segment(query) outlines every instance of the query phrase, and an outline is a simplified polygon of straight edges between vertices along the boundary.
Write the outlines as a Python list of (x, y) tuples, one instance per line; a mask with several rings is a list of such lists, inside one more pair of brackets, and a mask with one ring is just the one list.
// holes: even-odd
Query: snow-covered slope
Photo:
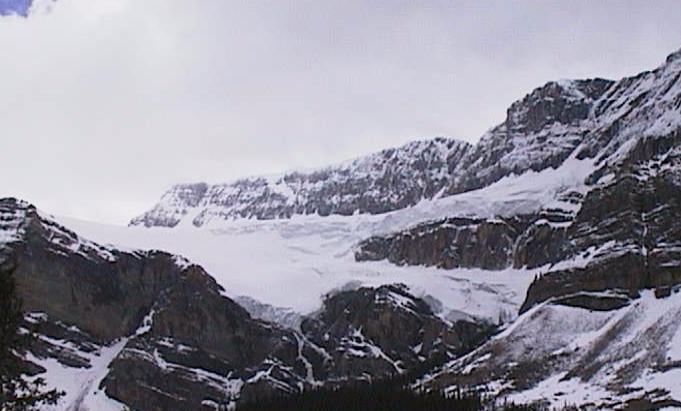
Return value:
[(678, 409), (681, 405), (681, 380), (678, 374), (677, 350), (679, 329), (678, 315), (681, 308), (678, 286), (681, 282), (681, 225), (679, 217), (681, 206), (681, 53), (676, 52), (657, 70), (621, 80), (608, 89), (594, 106), (587, 136), (574, 152), (575, 159), (593, 158), (593, 172), (586, 180), (580, 205), (558, 236), (542, 238), (559, 240), (556, 262), (543, 268), (540, 276), (532, 282), (519, 318), (503, 333), (466, 358), (453, 362), (422, 382), (426, 387), (451, 390), (463, 386), (480, 386), (502, 400), (545, 401), (554, 406), (573, 404), (600, 409)]
[(443, 189), (451, 178), (452, 168), (465, 157), (470, 148), (468, 143), (442, 138), (413, 142), (395, 149), (390, 149), (340, 164), (308, 172), (294, 172), (271, 176), (247, 178), (224, 184), (210, 185), (203, 183), (178, 185), (170, 189), (153, 209), (132, 221), (130, 225), (159, 226), (174, 226), (184, 220), (196, 226), (200, 226), (214, 219), (256, 218), (261, 219), (287, 218), (298, 214), (339, 215), (351, 215), (356, 212), (376, 214), (413, 205), (425, 198), (433, 198)]
[(248, 218), (263, 219), (289, 218), (294, 215), (351, 215), (357, 213), (379, 214), (409, 207), (422, 201), (481, 188), (512, 174), (544, 170), (561, 164), (582, 140), (588, 129), (590, 111), (595, 100), (612, 82), (597, 80), (550, 82), (510, 107), (506, 121), (486, 134), (477, 145), (444, 138), (413, 142), (398, 148), (386, 150), (340, 164), (310, 172), (293, 172), (273, 176), (242, 179), (231, 183), (210, 185), (204, 183), (177, 185), (169, 190), (152, 210), (132, 220), (131, 225), (174, 227), (181, 223), (201, 226), (211, 221)]
[(174, 227), (180, 223), (201, 226), (212, 221), (249, 218), (262, 219), (284, 219), (296, 215), (351, 215), (357, 213), (379, 214), (410, 207), (422, 201), (483, 188), (508, 176), (561, 167), (567, 159), (594, 159), (602, 169), (592, 182), (607, 173), (607, 169), (615, 164), (642, 138), (664, 136), (676, 130), (680, 123), (681, 87), (678, 82), (681, 71), (681, 51), (670, 55), (664, 64), (655, 70), (617, 81), (600, 79), (551, 81), (510, 106), (505, 121), (488, 132), (475, 145), (444, 138), (414, 142), (398, 148), (386, 150), (337, 165), (309, 172), (292, 172), (274, 176), (247, 178), (224, 184), (210, 185), (203, 183), (178, 185), (170, 189), (153, 209), (131, 221), (131, 225)]
[(659, 409), (666, 405), (673, 409), (681, 408), (681, 293), (673, 293), (670, 297), (659, 299), (650, 291), (645, 291), (640, 298), (619, 309), (598, 311), (555, 303), (544, 303), (525, 313), (503, 332), (466, 357), (453, 361), (441, 370), (425, 378), (420, 384), (433, 388), (451, 389), (460, 385), (468, 385), (476, 381), (486, 381), (476, 387), (498, 397), (500, 402), (543, 402), (554, 407), (569, 405), (592, 406), (588, 409), (624, 409), (628, 405), (641, 407), (631, 409)]
[[(222, 222), (210, 227), (143, 228), (109, 226), (67, 219), (59, 220), (81, 233), (102, 243), (111, 243), (134, 248), (158, 248), (181, 254), (205, 267), (232, 297), (248, 296), (268, 305), (304, 314), (320, 309), (324, 295), (335, 290), (396, 283), (406, 284), (415, 295), (430, 297), (443, 317), (465, 315), (483, 318), (495, 323), (500, 318), (512, 318), (524, 299), (526, 289), (539, 270), (514, 269), (490, 271), (472, 268), (468, 269), (448, 270), (424, 267), (401, 267), (385, 262), (357, 263), (354, 257), (354, 248), (357, 242), (373, 234), (407, 226), (413, 215), (436, 215), (442, 210), (425, 201), (417, 210), (404, 210), (381, 216), (364, 215), (323, 217), (315, 216), (301, 216), (286, 220), (249, 220)], [(264, 318), (273, 319), (279, 317), (271, 312)], [(254, 305), (254, 314), (259, 314), (259, 308)]]

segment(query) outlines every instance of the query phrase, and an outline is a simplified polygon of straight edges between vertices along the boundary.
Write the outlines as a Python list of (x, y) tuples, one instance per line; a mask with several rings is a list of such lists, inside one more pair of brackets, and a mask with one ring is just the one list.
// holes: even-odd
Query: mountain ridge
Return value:
[[(247, 219), (284, 219), (296, 215), (351, 215), (355, 213), (380, 214), (413, 206), (420, 201), (458, 194), (487, 186), (506, 176), (558, 167), (579, 148), (578, 159), (593, 158), (601, 151), (609, 157), (630, 138), (615, 130), (627, 126), (627, 117), (634, 112), (640, 119), (654, 114), (645, 112), (656, 108), (643, 106), (638, 109), (632, 95), (644, 101), (651, 92), (670, 93), (678, 79), (680, 50), (670, 54), (659, 68), (615, 81), (599, 78), (551, 81), (535, 89), (508, 107), (505, 121), (483, 134), (475, 144), (442, 137), (416, 141), (336, 164), (308, 171), (295, 171), (259, 177), (248, 177), (221, 184), (192, 183), (173, 186), (151, 210), (131, 220), (130, 225), (173, 227), (183, 221), (198, 227), (214, 220)], [(658, 120), (646, 127), (663, 129), (679, 123), (680, 119), (673, 116)], [(654, 90), (646, 88), (665, 75), (671, 76), (667, 90)], [(667, 115), (678, 109), (679, 101), (669, 102), (667, 111), (657, 110)], [(618, 141), (606, 141), (603, 137), (617, 132), (621, 137)], [(634, 104), (628, 112), (628, 104)]]
[[(483, 135), (476, 144), (440, 137), (429, 140), (419, 140), (309, 172), (292, 172), (276, 175), (238, 179), (231, 183), (209, 185), (205, 183), (180, 184), (173, 187), (165, 193), (161, 202), (148, 212), (131, 220), (130, 225), (157, 226), (175, 226), (187, 216), (195, 226), (200, 226), (213, 219), (254, 218), (258, 219), (289, 218), (294, 214), (345, 215), (360, 213), (379, 214), (412, 206), (420, 201), (468, 191), (488, 185), (505, 176), (525, 170), (539, 171), (548, 167), (556, 167), (572, 150), (544, 153), (536, 151), (537, 144), (527, 147), (527, 153), (520, 158), (510, 159), (502, 171), (495, 164), (504, 158), (497, 140), (501, 138), (508, 140), (508, 133), (528, 133), (517, 124), (524, 123), (532, 133), (556, 133), (536, 119), (543, 117), (542, 107), (558, 116), (557, 122), (569, 125), (583, 118), (597, 95), (602, 94), (612, 81), (597, 78), (590, 80), (565, 80), (548, 82), (509, 107), (506, 121)], [(567, 107), (574, 111), (566, 117), (559, 117), (558, 112)], [(538, 156), (538, 161), (533, 162), (527, 157)], [(409, 163), (409, 158), (424, 160)], [(334, 198), (331, 202), (322, 199), (328, 197)], [(407, 180), (417, 180), (411, 185)], [(353, 173), (358, 175), (353, 181)]]

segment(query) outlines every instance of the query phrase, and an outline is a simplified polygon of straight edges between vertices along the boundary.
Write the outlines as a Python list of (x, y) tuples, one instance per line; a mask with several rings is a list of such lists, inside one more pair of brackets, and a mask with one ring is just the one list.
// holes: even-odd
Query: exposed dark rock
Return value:
[(672, 287), (668, 286), (663, 286), (655, 289), (655, 297), (658, 298), (663, 298), (671, 296), (672, 292)]
[[(42, 337), (32, 348), (37, 358), (55, 358), (65, 366), (89, 368), (88, 354), (121, 341), (128, 341), (110, 365), (110, 371), (101, 386), (109, 396), (137, 409), (152, 410), (172, 409), (195, 410), (204, 401), (226, 404), (238, 398), (243, 385), (263, 371), (273, 375), (258, 382), (259, 389), (269, 391), (297, 391), (307, 378), (307, 370), (299, 357), (304, 355), (308, 363), (321, 363), (321, 358), (317, 351), (302, 347), (294, 333), (251, 318), (243, 308), (222, 295), (222, 288), (199, 266), (189, 265), (172, 255), (158, 251), (129, 253), (103, 247), (83, 239), (67, 229), (39, 215), (33, 206), (10, 199), (0, 200), (0, 214), (5, 225), (14, 224), (17, 240), (4, 246), (5, 258), (16, 267), (14, 272), (25, 310), (37, 314), (27, 318), (38, 324)], [(283, 370), (280, 378), (274, 378), (273, 363)]]
[(358, 243), (354, 258), (358, 261), (369, 261), (386, 260), (399, 265), (422, 265), (450, 269), (461, 267), (499, 270), (511, 267), (523, 267), (534, 268), (559, 261), (565, 247), (566, 225), (557, 223), (568, 223), (572, 217), (561, 210), (544, 210), (536, 215), (518, 216), (510, 218), (484, 219), (462, 218), (451, 218), (420, 224), (399, 233), (371, 237)]
[(460, 321), (450, 324), (435, 316), (425, 301), (411, 295), (403, 285), (388, 285), (375, 288), (362, 288), (351, 291), (344, 291), (331, 296), (325, 300), (323, 309), (317, 316), (303, 321), (301, 327), (305, 337), (329, 353), (330, 357), (326, 364), (331, 379), (396, 374), (408, 371), (421, 363), (431, 360), (439, 355), (448, 359), (476, 346), (489, 335), (492, 327), (467, 321)]
[(529, 224), (526, 220), (518, 218), (513, 221), (503, 219), (491, 220), (460, 218), (450, 218), (440, 221), (418, 225), (406, 231), (382, 237), (372, 237), (360, 243), (355, 254), (356, 261), (386, 260), (399, 265), (418, 265), (435, 266), (448, 269), (459, 267), (478, 267), (486, 269), (502, 269), (512, 265), (514, 243), (519, 234)]
[(631, 300), (628, 296), (581, 293), (559, 298), (552, 302), (555, 304), (576, 307), (599, 311), (609, 311), (621, 308), (629, 304)]
[(681, 140), (677, 132), (667, 138), (657, 139), (644, 139), (632, 150), (627, 158), (611, 171), (614, 175), (612, 183), (591, 190), (587, 195), (580, 210), (566, 233), (565, 260), (579, 258), (587, 262), (582, 266), (573, 265), (563, 269), (557, 268), (544, 275), (531, 285), (521, 311), (525, 311), (534, 305), (549, 298), (584, 291), (624, 290), (635, 294), (637, 290), (660, 287), (670, 287), (681, 282), (681, 222), (678, 218), (681, 213), (681, 153), (678, 148)]

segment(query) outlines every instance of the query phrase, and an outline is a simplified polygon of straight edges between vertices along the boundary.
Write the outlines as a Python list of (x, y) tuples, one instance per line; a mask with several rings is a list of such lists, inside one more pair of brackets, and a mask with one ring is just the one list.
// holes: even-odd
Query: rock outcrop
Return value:
[(488, 270), (500, 270), (512, 267), (519, 268), (523, 267), (534, 268), (559, 261), (565, 241), (565, 225), (572, 217), (563, 212), (557, 213), (553, 210), (543, 210), (537, 214), (489, 219), (453, 217), (438, 221), (422, 223), (399, 233), (371, 237), (360, 242), (356, 247), (355, 256), (356, 261), (369, 261), (386, 260), (399, 265), (416, 265), (433, 266), (444, 269), (463, 268), (480, 268)]
[(303, 320), (301, 329), (306, 338), (329, 354), (325, 367), (326, 379), (332, 381), (354, 378), (371, 378), (376, 375), (397, 375), (414, 369), (422, 364), (456, 357), (478, 345), (488, 337), (492, 326), (462, 320), (451, 323), (436, 316), (425, 301), (410, 294), (404, 285), (396, 284), (372, 288), (365, 287), (328, 296), (322, 310), (313, 317)]
[(621, 290), (633, 295), (643, 289), (673, 286), (681, 282), (681, 222), (678, 217), (681, 213), (681, 134), (677, 132), (664, 139), (644, 140), (628, 155), (626, 160), (615, 170), (610, 182), (594, 189), (587, 194), (581, 209), (566, 233), (565, 260), (551, 269), (532, 284), (521, 312), (540, 302), (550, 298), (582, 291)]
[(463, 387), (477, 387), (498, 398), (536, 400), (555, 406), (571, 401), (598, 409), (658, 409), (665, 406), (678, 407), (678, 355), (674, 349), (681, 327), (679, 320), (681, 273), (681, 153), (681, 55), (677, 51), (660, 68), (624, 79), (610, 86), (594, 104), (588, 116), (589, 131), (572, 153), (576, 158), (593, 159), (594, 169), (585, 182), (574, 216), (566, 220), (557, 238), (551, 233), (525, 232), (526, 254), (551, 254), (555, 256), (530, 286), (519, 318), (506, 330), (465, 358), (455, 360), (421, 382), (425, 388), (450, 390)]

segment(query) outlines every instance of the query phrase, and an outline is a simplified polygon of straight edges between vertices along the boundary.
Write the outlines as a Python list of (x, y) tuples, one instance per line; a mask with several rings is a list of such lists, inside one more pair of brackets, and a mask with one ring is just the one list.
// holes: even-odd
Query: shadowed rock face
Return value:
[[(135, 408), (147, 410), (198, 409), (203, 400), (225, 405), (240, 397), (242, 391), (254, 395), (298, 390), (306, 381), (306, 370), (299, 357), (304, 354), (308, 363), (321, 363), (321, 356), (315, 351), (300, 345), (294, 333), (251, 318), (244, 309), (222, 294), (223, 290), (201, 267), (190, 264), (178, 257), (159, 251), (127, 253), (91, 243), (65, 228), (39, 215), (33, 206), (11, 199), (0, 200), (2, 220), (18, 219), (16, 241), (2, 245), (4, 260), (11, 262), (26, 311), (41, 313), (39, 317), (45, 330), (78, 330), (78, 343), (93, 350), (100, 350), (115, 343), (126, 342), (109, 365), (110, 370), (101, 384), (107, 395)], [(87, 357), (78, 350), (66, 352), (59, 346), (44, 344), (36, 346), (35, 354), (57, 358), (67, 366), (88, 366)], [(270, 371), (271, 378), (250, 385), (247, 381), (263, 371)]]
[(404, 231), (388, 235), (371, 237), (359, 243), (355, 255), (356, 261), (367, 261), (386, 260), (399, 265), (416, 265), (433, 266), (446, 269), (461, 268), (480, 268), (490, 270), (499, 270), (511, 267), (524, 267), (533, 268), (558, 261), (563, 252), (566, 231), (564, 227), (556, 227), (553, 223), (563, 223), (572, 217), (555, 210), (543, 210), (538, 214), (494, 219), (452, 218), (420, 224)]
[(330, 356), (325, 364), (329, 379), (335, 380), (353, 376), (357, 377), (376, 375), (378, 371), (385, 375), (396, 374), (408, 371), (423, 363), (439, 358), (452, 358), (472, 348), (489, 336), (491, 327), (467, 321), (460, 321), (450, 324), (435, 316), (426, 302), (408, 293), (406, 287), (399, 284), (341, 292), (326, 298), (322, 311), (314, 317), (304, 320), (301, 326), (303, 334), (316, 345), (323, 348)]
[(372, 237), (360, 243), (355, 254), (356, 261), (379, 260), (386, 259), (393, 263), (401, 265), (424, 265), (450, 269), (460, 267), (475, 267), (494, 270), (505, 268), (513, 264), (513, 249), (516, 239), (529, 224), (527, 219), (490, 220), (463, 218), (450, 218), (442, 221), (422, 224), (403, 232), (381, 237)]
[(586, 262), (582, 265), (555, 269), (542, 276), (531, 285), (521, 312), (544, 300), (581, 291), (621, 290), (635, 296), (641, 289), (673, 286), (681, 282), (681, 194), (681, 135), (677, 132), (664, 139), (642, 141), (614, 173), (611, 183), (589, 192), (574, 222), (567, 230), (566, 260), (578, 258)]

